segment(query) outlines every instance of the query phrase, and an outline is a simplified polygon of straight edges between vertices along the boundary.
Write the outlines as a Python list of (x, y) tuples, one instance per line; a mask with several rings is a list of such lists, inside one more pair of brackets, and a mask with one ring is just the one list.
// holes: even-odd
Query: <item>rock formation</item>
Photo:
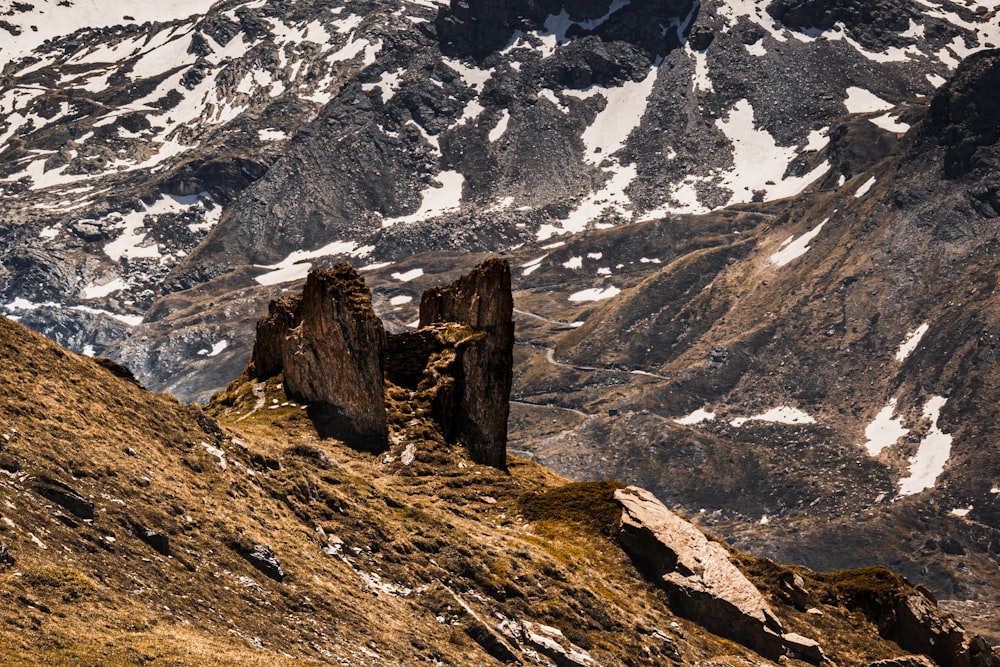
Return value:
[(430, 403), (432, 415), (445, 441), (463, 443), (475, 462), (504, 469), (506, 460), (508, 401), (512, 379), (514, 329), (510, 269), (505, 261), (490, 259), (450, 285), (429, 290), (423, 295), (419, 330), (388, 336), (372, 307), (370, 294), (358, 273), (347, 264), (339, 264), (330, 271), (311, 270), (301, 295), (272, 301), (267, 315), (258, 322), (255, 346), (246, 375), (262, 381), (282, 373), (287, 395), (307, 403), (320, 434), (349, 441), (368, 449), (385, 449), (388, 433), (383, 380), (416, 392)]
[(619, 539), (626, 552), (643, 568), (652, 572), (661, 586), (668, 591), (674, 611), (703, 625), (711, 631), (735, 640), (774, 660), (788, 654), (818, 665), (823, 659), (823, 654), (817, 642), (793, 633), (785, 633), (781, 624), (760, 592), (730, 560), (725, 547), (709, 539), (697, 528), (670, 511), (648, 491), (634, 486), (616, 491), (614, 497), (623, 507)]
[(914, 594), (896, 598), (894, 612), (885, 622), (885, 636), (895, 641), (904, 649), (930, 656), (941, 667), (1000, 667), (1000, 660), (982, 637), (967, 634), (954, 618), (939, 611), (934, 601), (925, 595)]
[(268, 315), (258, 323), (258, 337), (253, 354), (253, 376), (263, 380), (282, 371), (287, 395), (309, 402), (312, 416), (322, 434), (352, 441), (370, 449), (384, 449), (387, 439), (387, 429), (383, 398), (383, 381), (386, 337), (382, 324), (372, 308), (370, 292), (353, 266), (341, 263), (329, 271), (314, 270), (310, 272), (301, 295), (272, 303)]
[(506, 262), (495, 258), (479, 264), (467, 275), (448, 285), (427, 290), (422, 297), (420, 307), (420, 328), (428, 327), (437, 323), (458, 322), (484, 334), (467, 340), (457, 360), (454, 399), (441, 407), (439, 422), (443, 425), (446, 440), (463, 442), (475, 462), (501, 468), (505, 466), (509, 397), (512, 381), (514, 326), (510, 268)]

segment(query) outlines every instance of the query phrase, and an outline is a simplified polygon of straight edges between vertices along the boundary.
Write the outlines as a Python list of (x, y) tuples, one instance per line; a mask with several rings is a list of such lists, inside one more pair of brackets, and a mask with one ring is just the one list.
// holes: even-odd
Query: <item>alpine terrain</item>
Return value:
[(7, 420), (0, 445), (4, 506), (0, 531), (0, 590), (5, 610), (0, 636), (4, 664), (339, 665), (751, 665), (996, 666), (1000, 658), (983, 638), (969, 634), (939, 609), (931, 593), (880, 566), (821, 574), (737, 552), (672, 512), (647, 490), (614, 482), (568, 483), (534, 462), (506, 455), (507, 402), (493, 387), (512, 376), (513, 306), (508, 265), (494, 258), (456, 282), (424, 292), (418, 330), (387, 335), (360, 274), (348, 264), (311, 272), (301, 293), (271, 303), (245, 371), (203, 410), (142, 389), (123, 365), (75, 355), (8, 319), (0, 320), (0, 348), (6, 369), (0, 402)]
[[(256, 639), (275, 655), (305, 656), (288, 621), (323, 624), (344, 611), (323, 594), (336, 567), (413, 591), (436, 586), (437, 608), (386, 592), (377, 602), (432, 614), (394, 628), (342, 618), (342, 626), (385, 632), (356, 659), (460, 661), (468, 639), (501, 662), (548, 654), (513, 631), (495, 636), (495, 617), (555, 628), (600, 664), (662, 664), (646, 640), (674, 612), (714, 634), (664, 587), (663, 561), (628, 550), (629, 504), (679, 513), (728, 543), (723, 549), (771, 605), (792, 605), (804, 624), (777, 613), (719, 644), (687, 629), (678, 661), (716, 660), (727, 640), (770, 659), (819, 659), (796, 640), (767, 641), (793, 633), (817, 642), (831, 663), (864, 665), (900, 652), (830, 644), (866, 617), (889, 642), (907, 596), (887, 570), (865, 571), (865, 593), (842, 594), (836, 573), (878, 564), (901, 574), (988, 642), (1000, 644), (1000, 492), (997, 252), (1000, 235), (1000, 6), (991, 0), (393, 0), (362, 2), (168, 0), (135, 8), (97, 0), (0, 2), (0, 312), (74, 351), (126, 365), (145, 387), (206, 405), (212, 417), (142, 390), (6, 321), (5, 392), (22, 392), (0, 414), (11, 441), (9, 520), (34, 506), (16, 542), (89, 593), (21, 593), (19, 628), (32, 628), (80, 597), (90, 610), (116, 609), (152, 647), (182, 622), (206, 642), (224, 627), (240, 651)], [(510, 266), (512, 335), (480, 327), (476, 307), (420, 296), (444, 283), (496, 305), (472, 267), (497, 254)], [(554, 535), (567, 540), (548, 579), (491, 589), (465, 567), (514, 578), (513, 552), (493, 528), (523, 524), (533, 565)], [(355, 313), (341, 380), (311, 374), (329, 363), (325, 327), (306, 323)], [(129, 542), (141, 527), (190, 543), (181, 575)], [(267, 543), (268, 553), (295, 552), (298, 574), (289, 587), (238, 570)], [(105, 509), (109, 517), (74, 518), (37, 495), (46, 483)], [(415, 526), (458, 550), (452, 531), (478, 536), (459, 566), (416, 544)], [(455, 381), (415, 406), (426, 365), (448, 361)], [(248, 595), (275, 625), (250, 629), (236, 609)], [(586, 635), (597, 604), (610, 604), (608, 635)], [(259, 587), (228, 583), (229, 608), (212, 592), (223, 578), (242, 575)], [(423, 647), (401, 643), (418, 621), (456, 641), (418, 631)], [(83, 439), (117, 449), (74, 449), (71, 457), (57, 445)], [(900, 645), (949, 666), (971, 660)], [(347, 310), (326, 313), (323, 289), (340, 294)], [(29, 582), (15, 548), (9, 581)], [(149, 571), (125, 588), (123, 562)], [(622, 580), (588, 580), (584, 562)], [(571, 489), (529, 459), (583, 484)], [(100, 637), (79, 658), (109, 655)], [(509, 378), (496, 351), (513, 344)], [(306, 278), (312, 268), (331, 269), (336, 279)], [(222, 663), (243, 658), (204, 644)], [(560, 506), (531, 510), (533, 493)], [(54, 637), (41, 661), (65, 654)], [(420, 437), (398, 429), (410, 413)], [(473, 617), (493, 634), (461, 628)], [(377, 619), (389, 606), (356, 612)], [(782, 569), (763, 557), (811, 569)]]

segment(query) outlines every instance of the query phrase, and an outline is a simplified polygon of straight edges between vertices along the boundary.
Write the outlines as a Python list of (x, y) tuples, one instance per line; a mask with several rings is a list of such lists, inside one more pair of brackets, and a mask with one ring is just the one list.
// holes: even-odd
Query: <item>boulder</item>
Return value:
[(278, 582), (282, 582), (286, 576), (273, 550), (268, 546), (256, 543), (250, 543), (238, 538), (231, 541), (229, 545), (233, 550), (258, 570)]
[(148, 545), (163, 556), (170, 556), (169, 536), (166, 534), (150, 527), (139, 524), (132, 524), (132, 529), (134, 533), (140, 540)]
[(479, 336), (465, 338), (456, 358), (453, 396), (449, 402), (441, 404), (437, 416), (447, 440), (461, 442), (468, 450), (472, 459), (479, 463), (504, 469), (506, 462), (507, 423), (509, 411), (509, 397), (512, 381), (514, 331), (510, 268), (507, 262), (494, 258), (480, 263), (468, 274), (448, 285), (427, 290), (421, 298), (419, 323), (421, 328), (441, 323), (455, 323), (466, 325)]
[(82, 519), (93, 519), (95, 515), (94, 510), (94, 504), (73, 488), (57, 480), (44, 476), (38, 478), (35, 485), (35, 490), (42, 496), (60, 505), (74, 515)]
[(782, 626), (762, 594), (731, 561), (727, 549), (721, 544), (711, 540), (699, 529), (669, 510), (648, 491), (634, 486), (615, 491), (615, 500), (623, 507), (619, 539), (625, 551), (667, 591), (674, 611), (697, 622), (710, 631), (741, 643), (773, 660), (789, 655), (818, 664), (824, 659), (818, 642), (790, 633), (784, 635)]
[(557, 628), (524, 620), (520, 624), (518, 636), (521, 643), (525, 644), (554, 661), (558, 667), (595, 667), (596, 663), (587, 651), (574, 644)]

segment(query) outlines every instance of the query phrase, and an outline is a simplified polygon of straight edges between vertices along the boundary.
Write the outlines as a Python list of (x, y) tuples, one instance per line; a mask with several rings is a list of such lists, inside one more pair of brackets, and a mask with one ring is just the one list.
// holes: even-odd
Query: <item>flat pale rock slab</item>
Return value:
[(762, 594), (729, 559), (728, 553), (722, 545), (707, 538), (703, 532), (668, 509), (650, 492), (637, 487), (628, 487), (615, 492), (615, 498), (623, 507), (621, 538), (628, 551), (657, 568), (665, 582), (704, 593), (728, 602), (743, 614), (779, 631), (781, 626)]
[(735, 640), (774, 660), (789, 655), (817, 664), (822, 662), (823, 654), (819, 644), (813, 640), (792, 633), (784, 634), (780, 623), (762, 594), (731, 561), (725, 547), (709, 538), (695, 526), (669, 510), (650, 492), (637, 487), (626, 487), (615, 492), (615, 499), (623, 508), (619, 538), (624, 550), (642, 566), (652, 571), (671, 596), (671, 605), (676, 612), (698, 622), (712, 632)]

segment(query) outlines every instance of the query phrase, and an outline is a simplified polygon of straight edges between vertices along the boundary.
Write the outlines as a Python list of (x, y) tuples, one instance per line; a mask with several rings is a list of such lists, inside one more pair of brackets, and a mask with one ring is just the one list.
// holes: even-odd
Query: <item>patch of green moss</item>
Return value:
[(906, 579), (882, 566), (873, 566), (864, 568), (838, 571), (814, 575), (821, 581), (831, 586), (831, 592), (848, 605), (865, 609), (879, 608), (886, 609), (891, 608), (895, 599), (907, 584)]
[(65, 602), (70, 602), (81, 598), (94, 591), (95, 587), (93, 583), (77, 570), (69, 568), (50, 566), (26, 568), (22, 573), (21, 581), (29, 590), (45, 595), (55, 595), (59, 597)]
[(614, 498), (615, 491), (625, 487), (620, 483), (606, 479), (605, 481), (572, 483), (550, 490), (526, 494), (520, 498), (519, 505), (526, 519), (533, 521), (553, 521), (574, 523), (591, 528), (606, 536), (612, 536), (618, 528), (622, 510), (621, 506)]

